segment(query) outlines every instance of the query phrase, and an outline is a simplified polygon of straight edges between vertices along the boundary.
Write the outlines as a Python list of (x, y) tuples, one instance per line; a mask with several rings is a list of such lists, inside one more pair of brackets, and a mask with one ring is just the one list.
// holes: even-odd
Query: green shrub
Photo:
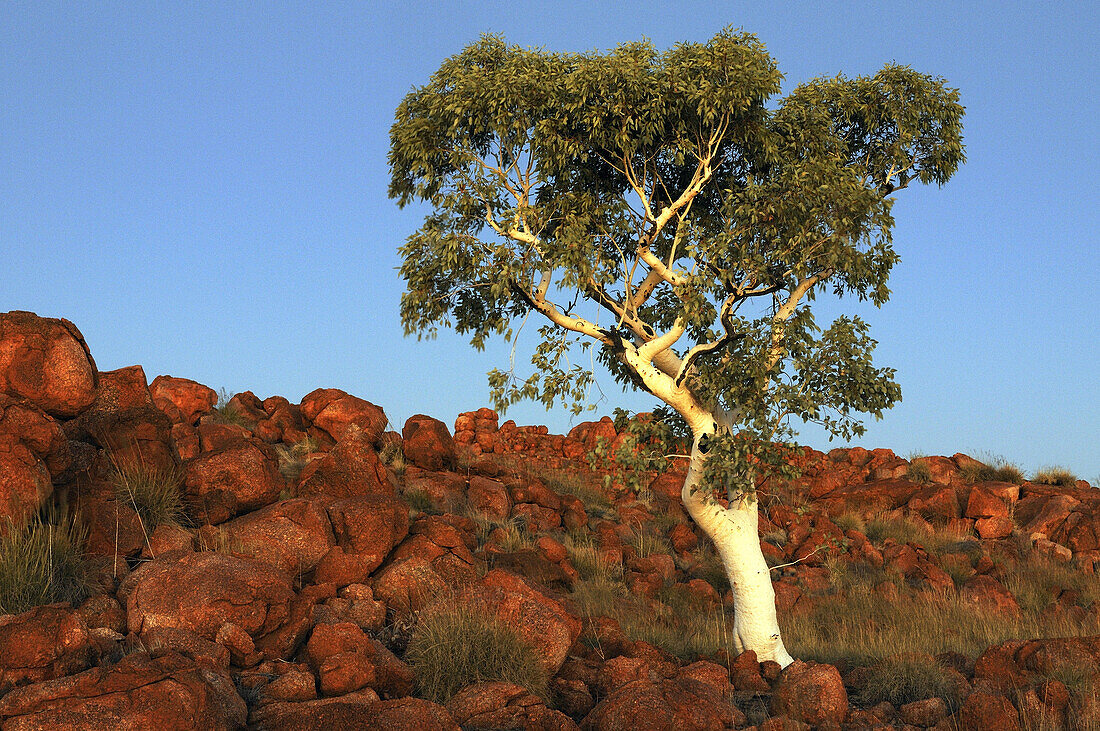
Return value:
[(897, 707), (908, 703), (933, 697), (941, 697), (953, 713), (959, 706), (959, 688), (957, 682), (944, 668), (933, 662), (929, 662), (929, 656), (920, 654), (901, 654), (887, 657), (871, 666), (863, 686), (853, 699), (859, 706), (868, 707), (886, 701)]
[(67, 602), (76, 605), (89, 595), (90, 586), (83, 552), (88, 533), (75, 517), (50, 518), (38, 516), (20, 528), (8, 522), (6, 534), (0, 537), (0, 613), (19, 613), (36, 606), (58, 602)]
[(413, 667), (419, 696), (443, 705), (460, 690), (471, 684), (486, 681), (506, 681), (522, 686), (543, 699), (547, 699), (547, 675), (540, 666), (535, 649), (522, 640), (514, 630), (499, 619), (468, 607), (441, 604), (422, 612), (406, 652), (406, 660)]
[(1031, 481), (1037, 484), (1042, 484), (1070, 488), (1074, 487), (1077, 479), (1075, 474), (1066, 469), (1058, 467), (1053, 467), (1038, 470)]

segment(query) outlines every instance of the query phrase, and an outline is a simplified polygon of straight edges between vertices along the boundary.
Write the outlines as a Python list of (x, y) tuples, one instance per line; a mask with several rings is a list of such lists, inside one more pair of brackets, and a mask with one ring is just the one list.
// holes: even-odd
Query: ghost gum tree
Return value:
[(879, 415), (901, 397), (892, 370), (872, 365), (874, 343), (860, 318), (841, 315), (824, 331), (816, 325), (809, 305), (824, 295), (885, 303), (889, 272), (898, 259), (891, 241), (893, 195), (914, 182), (944, 184), (963, 159), (959, 94), (936, 78), (893, 64), (868, 77), (815, 79), (776, 101), (782, 76), (762, 44), (752, 35), (727, 28), (705, 44), (683, 43), (661, 54), (647, 41), (625, 44), (608, 53), (564, 54), (521, 48), (489, 35), (445, 61), (428, 83), (404, 97), (391, 130), (391, 195), (402, 205), (425, 201), (431, 211), (401, 249), (407, 290), (400, 306), (406, 332), (431, 335), (441, 325), (469, 335), (479, 350), (492, 335), (512, 340), (527, 320), (542, 321), (529, 379), (494, 369), (488, 377), (498, 409), (525, 398), (582, 409), (593, 374), (569, 359), (590, 345), (619, 382), (650, 393), (681, 416), (693, 438), (682, 498), (690, 516), (711, 538), (727, 570), (734, 595), (737, 647), (786, 665), (792, 660), (781, 639), (769, 571), (760, 549), (755, 488), (769, 466), (783, 462), (777, 446), (792, 436), (791, 419), (818, 422), (845, 439), (862, 433), (859, 414)]

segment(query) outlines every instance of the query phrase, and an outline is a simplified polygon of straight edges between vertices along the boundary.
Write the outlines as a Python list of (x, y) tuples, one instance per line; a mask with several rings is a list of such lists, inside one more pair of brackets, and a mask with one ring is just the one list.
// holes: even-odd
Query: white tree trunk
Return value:
[(700, 438), (707, 435), (697, 430), (692, 450), (690, 467), (682, 491), (683, 502), (691, 517), (712, 540), (727, 572), (734, 599), (734, 642), (736, 652), (754, 650), (759, 661), (774, 660), (784, 667), (794, 661), (783, 643), (777, 619), (774, 594), (769, 569), (761, 550), (758, 532), (758, 510), (756, 500), (744, 497), (731, 501), (728, 509), (721, 506), (712, 496), (712, 489), (702, 483), (704, 456), (700, 450)]

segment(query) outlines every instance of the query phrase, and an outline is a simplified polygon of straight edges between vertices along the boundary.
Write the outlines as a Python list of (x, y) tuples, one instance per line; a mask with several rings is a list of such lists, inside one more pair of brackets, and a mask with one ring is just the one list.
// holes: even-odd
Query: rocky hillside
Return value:
[(802, 476), (790, 482), (760, 484), (762, 546), (771, 565), (787, 645), (799, 661), (784, 669), (733, 646), (729, 587), (713, 550), (685, 517), (679, 499), (682, 472), (648, 476), (640, 495), (620, 488), (612, 465), (593, 472), (585, 458), (600, 441), (622, 439), (610, 418), (577, 426), (567, 436), (505, 421), (487, 408), (461, 415), (452, 428), (428, 415), (413, 416), (397, 434), (378, 405), (336, 389), (317, 389), (297, 404), (248, 392), (224, 397), (194, 380), (161, 375), (149, 382), (140, 365), (101, 373), (77, 327), (65, 321), (14, 311), (0, 316), (0, 513), (8, 520), (0, 549), (0, 685), (0, 726), (5, 729), (116, 728), (627, 729), (1100, 729), (1100, 490), (1062, 474), (1029, 483), (1007, 465), (987, 465), (964, 455), (903, 459), (888, 450), (804, 451), (797, 459)]

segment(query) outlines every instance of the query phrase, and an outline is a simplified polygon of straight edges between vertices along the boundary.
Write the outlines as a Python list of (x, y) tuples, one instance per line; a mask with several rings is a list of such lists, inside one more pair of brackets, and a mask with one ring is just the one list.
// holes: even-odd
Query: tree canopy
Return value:
[(478, 349), (493, 335), (511, 339), (530, 317), (542, 323), (529, 377), (494, 369), (488, 379), (498, 409), (525, 398), (582, 409), (593, 374), (569, 356), (591, 346), (618, 382), (648, 391), (676, 409), (696, 434), (714, 417), (721, 432), (752, 435), (758, 444), (786, 439), (792, 418), (818, 423), (844, 439), (862, 433), (860, 414), (880, 415), (901, 397), (892, 371), (871, 362), (875, 342), (859, 317), (841, 316), (825, 328), (816, 324), (809, 303), (824, 294), (885, 303), (888, 275), (898, 259), (891, 237), (894, 196), (914, 182), (944, 184), (963, 160), (959, 95), (942, 80), (893, 63), (871, 76), (815, 78), (779, 99), (782, 76), (762, 43), (750, 34), (727, 28), (706, 43), (683, 43), (661, 53), (648, 41), (626, 43), (607, 53), (555, 53), (514, 46), (490, 34), (445, 61), (428, 83), (404, 97), (391, 130), (390, 194), (401, 205), (425, 200), (431, 211), (400, 250), (406, 288), (400, 311), (407, 333), (431, 334), (441, 325), (468, 335)]

